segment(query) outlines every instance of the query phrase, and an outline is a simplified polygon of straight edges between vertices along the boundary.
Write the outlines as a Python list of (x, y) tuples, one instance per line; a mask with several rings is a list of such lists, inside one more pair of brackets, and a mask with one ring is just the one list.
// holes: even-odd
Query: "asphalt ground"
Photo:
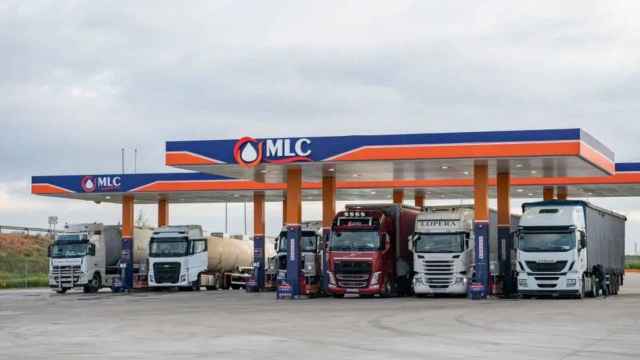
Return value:
[(61, 296), (47, 289), (0, 291), (0, 359), (324, 359), (537, 359), (640, 359), (640, 274), (627, 274), (625, 286), (620, 295), (615, 297), (579, 300), (550, 299), (473, 301), (462, 298), (443, 298), (341, 299), (275, 300), (275, 293), (252, 294), (243, 291), (149, 292), (120, 295), (105, 291), (98, 294), (69, 293)]

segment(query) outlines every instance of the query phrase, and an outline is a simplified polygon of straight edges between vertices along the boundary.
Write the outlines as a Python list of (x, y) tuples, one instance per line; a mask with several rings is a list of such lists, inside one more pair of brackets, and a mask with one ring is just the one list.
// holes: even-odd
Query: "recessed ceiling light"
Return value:
[(517, 165), (516, 163), (516, 168), (522, 168), (523, 166), (523, 164), (518, 163)]
[(535, 170), (531, 170), (531, 174), (535, 174), (538, 172)]
[(430, 191), (428, 191), (427, 194), (430, 195), (433, 193)]
[(356, 173), (352, 175), (355, 179), (356, 178), (360, 176), (360, 175)]
[(238, 196), (239, 198), (239, 194), (234, 194), (233, 197), (237, 198)]
[(329, 168), (328, 170), (329, 172), (333, 172), (336, 170), (333, 168)]
[(450, 168), (449, 167), (448, 165), (442, 165), (441, 168), (442, 170), (446, 170)]
[(264, 174), (268, 172), (267, 171), (266, 169), (263, 169), (259, 171)]
[(586, 194), (590, 196), (594, 194), (592, 192), (588, 192), (588, 193)]
[(111, 196), (105, 196), (106, 201), (107, 200), (111, 199)]
[(516, 191), (522, 193), (520, 192), (524, 192), (524, 189), (517, 189)]
[(468, 175), (471, 173), (468, 171), (464, 171), (464, 175)]
[(373, 195), (377, 194), (376, 193), (376, 191), (371, 191), (370, 193)]
[(528, 193), (528, 196), (531, 197), (535, 194), (532, 193)]

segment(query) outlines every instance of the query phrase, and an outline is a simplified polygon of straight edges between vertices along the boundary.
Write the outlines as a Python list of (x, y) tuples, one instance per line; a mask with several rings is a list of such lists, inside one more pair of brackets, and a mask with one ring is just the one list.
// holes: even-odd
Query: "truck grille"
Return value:
[(159, 284), (166, 283), (178, 283), (180, 274), (181, 267), (180, 263), (176, 262), (167, 262), (165, 263), (154, 263), (153, 267), (155, 282)]
[(80, 265), (68, 265), (63, 266), (52, 266), (52, 275), (55, 282), (59, 284), (70, 286), (74, 286), (79, 280), (81, 273), (81, 269)]
[(371, 274), (372, 263), (368, 261), (337, 261), (335, 264), (335, 270), (334, 268), (335, 273), (350, 274)]
[(423, 268), (426, 278), (426, 282), (431, 289), (446, 289), (454, 282), (454, 262), (451, 260), (423, 260)]
[(338, 286), (344, 288), (367, 288), (369, 281), (369, 274), (349, 274), (338, 273), (336, 276), (338, 282)]
[(526, 264), (529, 269), (534, 272), (561, 272), (567, 266), (567, 261), (559, 261), (552, 263), (544, 263), (533, 261), (526, 261)]

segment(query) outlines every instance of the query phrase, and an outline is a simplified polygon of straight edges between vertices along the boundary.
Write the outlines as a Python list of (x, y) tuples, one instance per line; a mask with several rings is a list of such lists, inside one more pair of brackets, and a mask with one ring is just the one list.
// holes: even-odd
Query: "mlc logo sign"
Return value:
[(84, 192), (93, 192), (98, 191), (102, 192), (115, 191), (119, 190), (122, 180), (120, 176), (84, 176), (81, 181), (81, 186)]
[(258, 165), (263, 161), (268, 163), (281, 164), (304, 161), (310, 161), (311, 149), (310, 151), (311, 139), (303, 138), (292, 141), (292, 139), (269, 139), (259, 142), (255, 139), (250, 137), (243, 137), (237, 141), (234, 147), (234, 159), (240, 165), (247, 168), (252, 168)]

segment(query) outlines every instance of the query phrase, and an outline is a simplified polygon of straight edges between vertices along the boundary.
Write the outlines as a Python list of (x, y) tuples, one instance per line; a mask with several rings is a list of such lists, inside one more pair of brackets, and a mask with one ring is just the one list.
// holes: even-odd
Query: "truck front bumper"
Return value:
[(76, 273), (72, 275), (63, 273), (59, 275), (56, 274), (48, 276), (48, 283), (50, 288), (65, 288), (82, 287), (88, 285), (89, 281), (89, 277), (84, 273), (80, 274)]
[(181, 281), (174, 283), (156, 283), (153, 274), (149, 274), (148, 281), (148, 286), (151, 287), (161, 288), (182, 287), (188, 287), (192, 286), (191, 282), (189, 281), (188, 280), (185, 274), (181, 274), (180, 277)]
[(518, 276), (518, 292), (523, 295), (528, 296), (575, 296), (579, 295), (582, 288), (582, 281), (581, 276), (577, 273), (547, 274), (538, 273), (534, 274), (520, 273)]
[(353, 294), (356, 295), (370, 295), (370, 296), (382, 293), (382, 288), (380, 285), (372, 286), (365, 288), (342, 288), (335, 285), (329, 284), (327, 289), (330, 294), (341, 295)]
[(460, 277), (461, 281), (451, 281), (447, 287), (443, 287), (437, 286), (432, 287), (429, 283), (427, 278), (414, 277), (413, 282), (413, 289), (415, 294), (422, 295), (433, 295), (437, 294), (460, 295), (466, 294), (468, 290), (468, 278), (461, 278)]

